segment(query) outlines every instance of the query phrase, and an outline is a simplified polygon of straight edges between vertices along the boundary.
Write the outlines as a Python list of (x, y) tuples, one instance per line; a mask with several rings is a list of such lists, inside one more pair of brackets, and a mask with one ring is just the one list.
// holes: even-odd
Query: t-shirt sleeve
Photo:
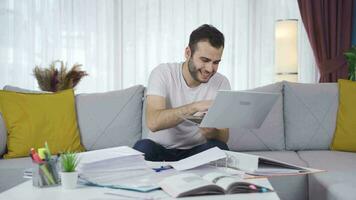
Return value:
[(157, 66), (151, 73), (148, 82), (147, 90), (146, 95), (155, 95), (165, 97), (167, 96), (166, 80), (166, 77), (164, 73), (165, 72), (163, 66)]
[(228, 79), (225, 77), (224, 77), (219, 88), (219, 90), (231, 90), (231, 86)]

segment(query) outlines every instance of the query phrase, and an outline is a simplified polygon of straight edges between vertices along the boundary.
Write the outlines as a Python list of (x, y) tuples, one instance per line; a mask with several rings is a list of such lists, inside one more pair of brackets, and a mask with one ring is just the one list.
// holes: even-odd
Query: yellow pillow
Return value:
[(43, 147), (46, 141), (47, 141), (53, 155), (65, 151), (83, 151), (84, 149), (81, 143), (76, 117), (75, 102), (73, 90), (67, 90), (56, 93), (34, 94), (5, 91), (0, 90), (0, 109), (2, 112), (8, 133), (7, 144), (7, 152), (4, 156), (4, 158), (12, 158), (28, 156), (30, 148), (35, 148), (35, 149)]
[(332, 150), (349, 151), (356, 152), (356, 93), (356, 82), (348, 80), (338, 80), (339, 88), (339, 104), (337, 117), (336, 128), (333, 140), (331, 147)]

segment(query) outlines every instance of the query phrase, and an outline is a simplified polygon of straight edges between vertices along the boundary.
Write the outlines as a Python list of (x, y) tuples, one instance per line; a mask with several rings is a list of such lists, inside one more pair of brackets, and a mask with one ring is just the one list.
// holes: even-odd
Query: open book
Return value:
[(272, 189), (258, 185), (254, 184), (247, 180), (242, 179), (239, 177), (224, 173), (218, 172), (213, 172), (205, 175), (201, 177), (201, 176), (191, 173), (185, 173), (172, 176), (166, 178), (159, 182), (159, 186), (166, 192), (174, 198), (179, 197), (198, 195), (211, 194), (223, 194), (244, 193), (265, 192), (269, 192), (273, 191)]

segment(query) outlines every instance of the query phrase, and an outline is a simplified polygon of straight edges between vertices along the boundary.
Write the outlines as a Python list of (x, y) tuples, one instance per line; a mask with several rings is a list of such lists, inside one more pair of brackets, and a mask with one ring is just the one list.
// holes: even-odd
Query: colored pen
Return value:
[(250, 186), (249, 184), (249, 188), (253, 190), (257, 190), (257, 187), (255, 185), (251, 184)]
[(160, 172), (165, 170), (172, 169), (172, 167), (170, 166), (162, 166), (158, 168), (154, 168), (152, 169), (156, 172)]
[(266, 192), (273, 191), (269, 189), (264, 187), (259, 186), (252, 184), (248, 186), (250, 187), (249, 188), (253, 190), (257, 190), (259, 192)]
[(50, 157), (51, 157), (52, 154), (51, 154), (47, 141), (45, 143), (45, 148)]
[(31, 150), (31, 155), (33, 156), (31, 156), (33, 160), (37, 163), (42, 163), (43, 162), (41, 158), (39, 156), (34, 149), (35, 148), (31, 148), (30, 152)]

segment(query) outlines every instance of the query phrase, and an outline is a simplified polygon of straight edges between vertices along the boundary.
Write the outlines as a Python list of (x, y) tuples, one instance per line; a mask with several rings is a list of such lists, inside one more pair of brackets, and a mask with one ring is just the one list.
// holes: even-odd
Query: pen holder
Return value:
[(57, 165), (57, 160), (55, 159), (51, 159), (47, 161), (43, 161), (43, 163), (34, 163), (32, 181), (33, 179), (33, 186), (39, 187), (43, 187), (59, 185), (60, 183), (60, 179), (58, 174)]

